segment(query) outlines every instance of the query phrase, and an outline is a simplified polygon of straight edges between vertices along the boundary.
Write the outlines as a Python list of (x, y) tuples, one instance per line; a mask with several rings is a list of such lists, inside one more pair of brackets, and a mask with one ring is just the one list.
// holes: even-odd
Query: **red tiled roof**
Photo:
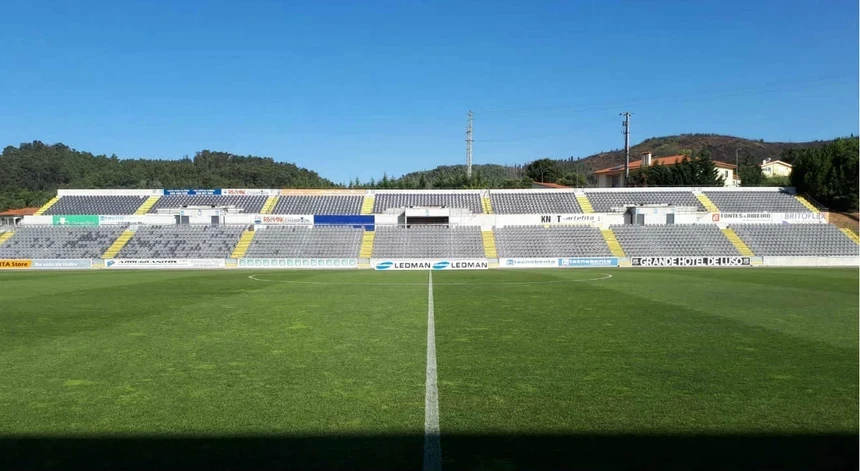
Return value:
[(548, 188), (571, 188), (571, 187), (554, 183), (534, 182), (533, 181), (533, 185), (535, 185)]
[[(658, 165), (674, 165), (682, 162), (688, 156), (680, 155), (671, 156), (658, 158), (652, 158), (651, 166)], [(623, 173), (624, 169), (624, 165), (622, 164), (608, 168), (595, 171), (595, 174), (606, 174)], [(714, 160), (714, 165), (720, 168), (735, 169), (736, 165)], [(638, 160), (636, 161), (631, 161), (629, 165), (629, 170), (639, 169), (642, 164), (642, 160)]]
[(29, 208), (14, 209), (10, 210), (0, 213), (0, 217), (23, 216), (29, 216), (34, 215), (39, 208), (37, 207), (27, 207)]

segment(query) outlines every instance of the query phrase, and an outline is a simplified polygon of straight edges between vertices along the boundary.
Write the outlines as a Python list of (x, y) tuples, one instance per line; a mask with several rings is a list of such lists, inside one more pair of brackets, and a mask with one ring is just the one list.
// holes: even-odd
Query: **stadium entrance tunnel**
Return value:
[[(442, 470), (479, 469), (578, 470), (654, 469), (667, 470), (712, 469), (753, 470), (768, 469), (793, 470), (821, 470), (856, 469), (858, 447), (857, 434), (790, 435), (641, 435), (539, 434), (443, 434), (441, 434)], [(0, 469), (174, 470), (203, 469), (214, 470), (275, 469), (328, 470), (421, 470), (423, 435), (354, 435), (203, 437), (0, 437)]]

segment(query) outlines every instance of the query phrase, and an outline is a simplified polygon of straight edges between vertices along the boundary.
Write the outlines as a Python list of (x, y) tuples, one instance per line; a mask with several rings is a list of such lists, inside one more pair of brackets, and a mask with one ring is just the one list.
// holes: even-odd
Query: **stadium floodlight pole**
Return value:
[(629, 172), (630, 153), (629, 142), (629, 136), (630, 132), (629, 125), (629, 120), (632, 113), (624, 112), (619, 115), (624, 116), (625, 120), (622, 124), (623, 128), (623, 133), (625, 136), (625, 171), (624, 173), (625, 177), (624, 186), (628, 186)]
[(469, 180), (472, 176), (472, 159), (473, 127), (472, 123), (473, 119), (473, 112), (470, 110), (468, 113), (468, 122), (466, 132), (466, 158), (467, 162), (466, 175)]

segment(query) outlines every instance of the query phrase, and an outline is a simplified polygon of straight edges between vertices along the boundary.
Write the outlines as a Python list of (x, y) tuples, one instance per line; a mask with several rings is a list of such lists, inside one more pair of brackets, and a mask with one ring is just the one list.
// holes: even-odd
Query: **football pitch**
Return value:
[(124, 271), (0, 272), (0, 468), (140, 468), (391, 469), (762, 468), (831, 469), (856, 466), (858, 418), (858, 271), (854, 269), (627, 269), (438, 271), (430, 272), (316, 271)]

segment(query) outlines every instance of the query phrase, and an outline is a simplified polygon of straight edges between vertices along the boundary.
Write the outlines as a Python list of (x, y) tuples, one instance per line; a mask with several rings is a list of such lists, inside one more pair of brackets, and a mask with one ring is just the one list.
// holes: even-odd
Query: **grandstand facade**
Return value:
[(0, 265), (9, 268), (337, 268), (416, 269), (640, 266), (858, 265), (858, 239), (855, 232), (840, 230), (827, 223), (826, 216), (790, 188), (605, 188), (595, 189), (473, 190), (288, 190), (266, 189), (157, 190), (62, 190), (33, 216), (26, 216), (16, 225), (0, 229)]

